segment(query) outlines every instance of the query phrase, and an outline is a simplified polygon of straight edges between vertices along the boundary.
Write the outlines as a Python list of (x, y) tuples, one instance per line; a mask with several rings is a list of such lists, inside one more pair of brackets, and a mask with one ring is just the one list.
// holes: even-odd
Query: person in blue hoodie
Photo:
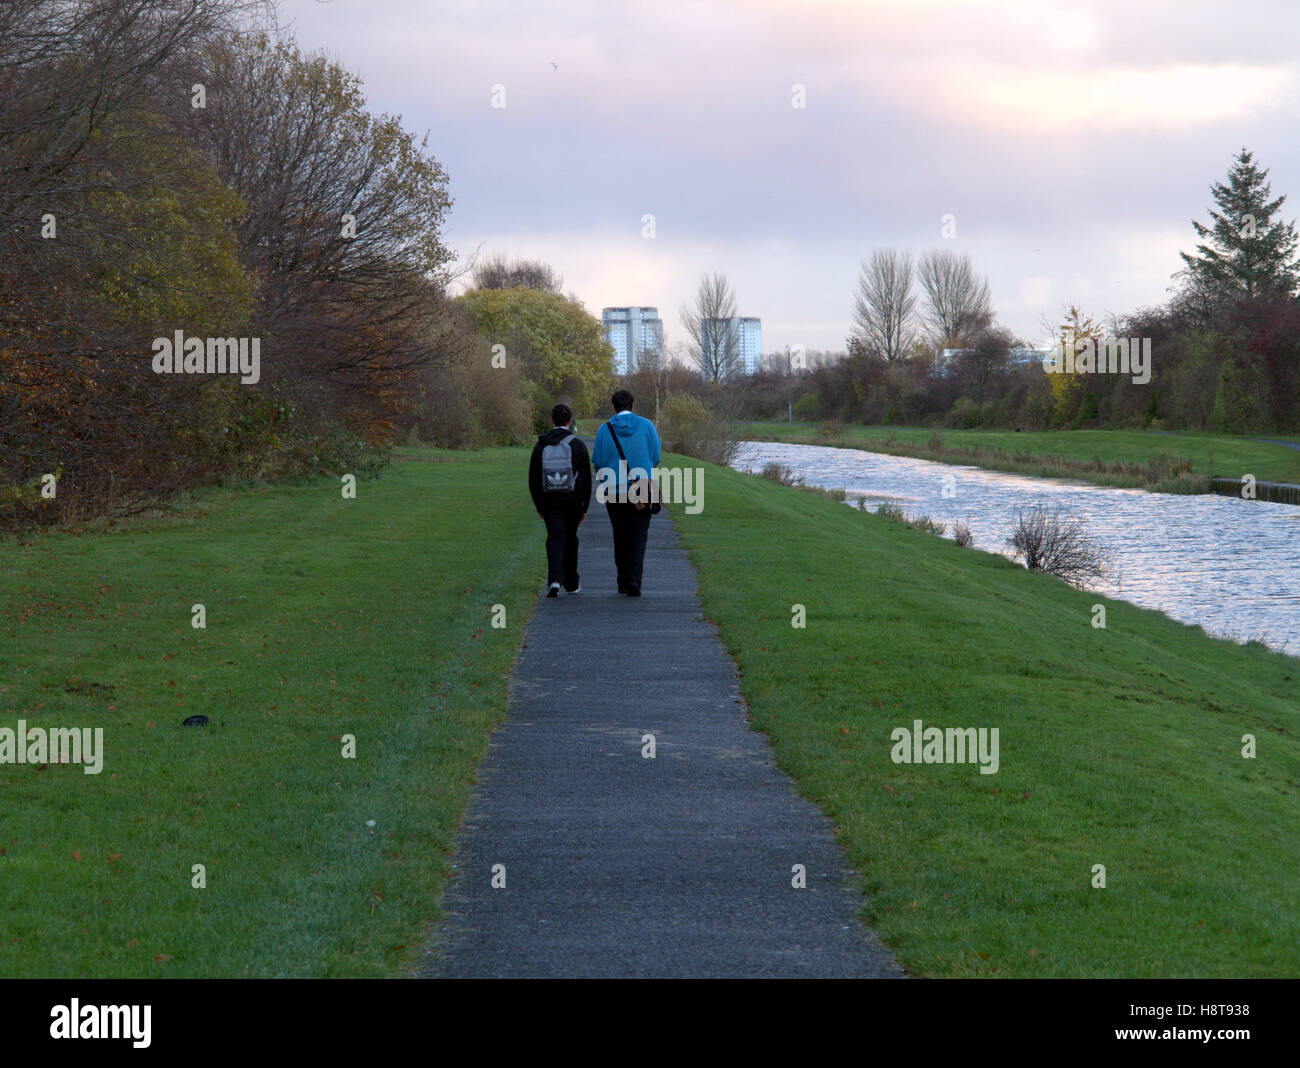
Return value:
[(641, 596), (643, 562), (652, 512), (648, 500), (637, 503), (638, 492), (628, 493), (629, 476), (649, 480), (660, 460), (661, 443), (653, 422), (632, 412), (634, 398), (628, 390), (620, 389), (610, 398), (616, 414), (596, 432), (592, 459), (598, 484), (607, 487), (603, 494), (598, 488), (598, 499), (604, 499), (612, 526), (619, 593), (632, 597)]

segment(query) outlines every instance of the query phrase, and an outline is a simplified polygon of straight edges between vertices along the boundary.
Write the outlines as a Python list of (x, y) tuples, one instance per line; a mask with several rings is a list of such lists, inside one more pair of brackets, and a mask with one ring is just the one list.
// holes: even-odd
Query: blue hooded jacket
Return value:
[[(650, 420), (637, 415), (630, 410), (625, 410), (613, 416), (609, 421), (618, 435), (630, 472), (639, 467), (648, 478), (652, 469), (658, 466), (661, 455), (661, 444), (656, 428)], [(606, 425), (602, 423), (595, 436), (592, 460), (597, 481), (601, 481), (600, 471), (604, 468), (613, 470), (620, 494), (626, 491), (626, 478), (619, 471), (620, 457)]]

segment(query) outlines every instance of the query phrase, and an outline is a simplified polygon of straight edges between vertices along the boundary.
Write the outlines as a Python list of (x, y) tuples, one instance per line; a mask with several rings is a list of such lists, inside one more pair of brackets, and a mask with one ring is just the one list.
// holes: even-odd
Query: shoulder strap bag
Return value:
[[(651, 477), (648, 481), (650, 492), (650, 501), (633, 500), (634, 507), (639, 511), (649, 508), (651, 514), (658, 514), (662, 509), (656, 481)], [(611, 423), (607, 421), (605, 425), (609, 432), (625, 468), (629, 466), (620, 440)], [(629, 479), (628, 485), (629, 497), (633, 497), (632, 486), (641, 482), (641, 478)], [(634, 495), (639, 498), (643, 495), (639, 491)]]

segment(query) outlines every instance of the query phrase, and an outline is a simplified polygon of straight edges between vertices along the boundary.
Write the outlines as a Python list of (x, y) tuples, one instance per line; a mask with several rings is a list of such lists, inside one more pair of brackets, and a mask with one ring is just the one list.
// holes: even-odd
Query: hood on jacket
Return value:
[(608, 421), (613, 424), (616, 431), (626, 431), (630, 433), (638, 417), (631, 409), (627, 409), (612, 416)]
[(539, 443), (544, 446), (549, 445), (556, 444), (572, 433), (567, 427), (555, 427), (546, 433), (538, 436)]

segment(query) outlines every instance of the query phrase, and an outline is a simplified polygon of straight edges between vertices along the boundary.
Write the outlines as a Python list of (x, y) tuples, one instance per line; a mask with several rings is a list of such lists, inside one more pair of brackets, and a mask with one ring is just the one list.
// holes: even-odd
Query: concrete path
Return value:
[[(509, 719), (494, 733), (454, 858), (459, 873), (448, 882), (445, 911), (420, 974), (441, 977), (889, 977), (901, 974), (890, 953), (874, 941), (856, 917), (863, 901), (827, 820), (773, 764), (766, 738), (748, 727), (733, 665), (700, 610), (695, 575), (666, 512), (652, 519), (640, 600), (616, 594), (610, 526), (603, 507), (596, 504), (580, 532), (581, 594), (540, 599), (515, 668)], [(791, 887), (796, 863), (806, 867), (806, 890)], [(505, 888), (491, 888), (493, 865), (505, 865)], [(656, 757), (642, 757), (645, 734), (655, 735)], [(537, 552), (544, 551), (539, 521)]]

